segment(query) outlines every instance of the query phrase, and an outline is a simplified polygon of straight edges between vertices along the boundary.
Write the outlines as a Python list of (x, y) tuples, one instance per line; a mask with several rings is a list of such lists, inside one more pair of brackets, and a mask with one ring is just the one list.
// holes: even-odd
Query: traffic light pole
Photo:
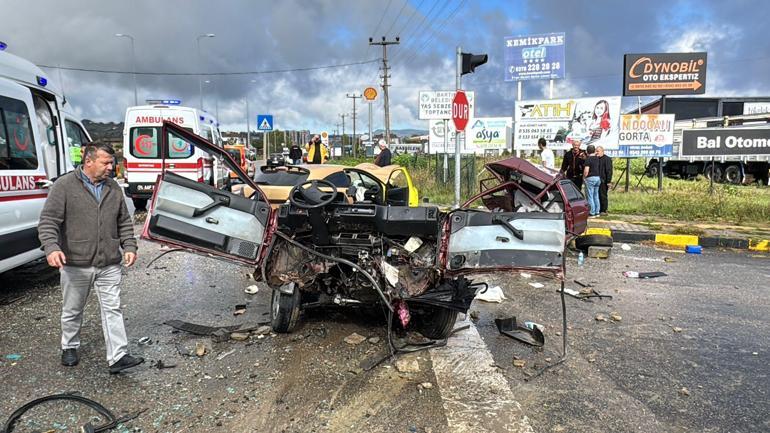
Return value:
[[(461, 139), (464, 140), (465, 136), (464, 131), (457, 131), (455, 143), (455, 177), (454, 181), (455, 191), (455, 208), (460, 208), (460, 195), (461, 185), (460, 181), (461, 175), (461, 165), (460, 158), (461, 152), (460, 147)], [(456, 74), (456, 90), (461, 90), (462, 60), (462, 51), (461, 46), (457, 45)], [(445, 131), (445, 135), (449, 132)]]

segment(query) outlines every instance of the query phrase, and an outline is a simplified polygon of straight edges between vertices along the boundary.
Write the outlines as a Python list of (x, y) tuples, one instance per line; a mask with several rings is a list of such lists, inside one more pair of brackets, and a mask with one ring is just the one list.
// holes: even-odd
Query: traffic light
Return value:
[(476, 67), (482, 65), (486, 63), (488, 59), (488, 55), (484, 54), (476, 55), (469, 53), (462, 53), (462, 69), (461, 76), (469, 73), (473, 73)]

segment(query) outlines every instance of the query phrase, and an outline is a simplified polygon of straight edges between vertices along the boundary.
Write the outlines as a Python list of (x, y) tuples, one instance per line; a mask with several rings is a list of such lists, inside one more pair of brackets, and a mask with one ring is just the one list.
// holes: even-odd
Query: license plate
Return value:
[(140, 192), (149, 192), (153, 191), (154, 186), (153, 184), (150, 184), (146, 185), (137, 185), (137, 191)]

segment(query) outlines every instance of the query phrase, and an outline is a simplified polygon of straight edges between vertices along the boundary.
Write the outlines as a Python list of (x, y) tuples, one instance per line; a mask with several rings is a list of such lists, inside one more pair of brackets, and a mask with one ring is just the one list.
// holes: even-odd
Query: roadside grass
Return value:
[[(630, 189), (628, 193), (624, 192), (624, 182), (619, 177), (626, 160), (616, 159), (614, 164), (615, 179), (619, 184), (609, 195), (609, 210), (611, 214), (642, 215), (649, 216), (641, 222), (654, 230), (659, 224), (657, 218), (672, 219), (687, 223), (698, 222), (719, 222), (734, 225), (769, 224), (770, 220), (770, 188), (766, 187), (715, 184), (712, 193), (707, 179), (686, 180), (663, 178), (663, 192), (657, 192), (657, 178), (641, 177), (646, 166), (643, 159), (635, 159), (631, 161)], [(407, 167), (422, 200), (427, 197), (429, 203), (447, 205), (454, 203), (454, 185), (452, 179), (445, 183), (437, 174), (435, 157), (417, 157), (410, 155), (398, 155), (393, 158), (394, 163)], [(461, 197), (463, 201), (479, 190), (478, 180), (487, 177), (482, 166), (487, 162), (502, 158), (477, 158), (475, 165), (475, 181), (469, 189), (464, 185)], [(372, 162), (374, 159), (358, 159), (346, 158), (331, 161), (336, 164), (353, 165), (363, 162)], [(452, 164), (449, 172), (453, 172)]]

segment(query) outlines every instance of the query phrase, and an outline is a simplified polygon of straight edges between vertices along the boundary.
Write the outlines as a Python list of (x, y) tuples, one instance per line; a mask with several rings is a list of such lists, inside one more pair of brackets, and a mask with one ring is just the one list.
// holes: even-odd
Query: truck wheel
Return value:
[(436, 306), (428, 305), (421, 305), (417, 306), (413, 304), (414, 308), (412, 310), (412, 319), (409, 326), (426, 337), (432, 339), (444, 339), (448, 337), (454, 329), (458, 313), (458, 311)]
[(744, 177), (741, 168), (738, 164), (731, 164), (725, 169), (724, 176), (725, 181), (732, 184), (742, 184)]
[(578, 250), (587, 251), (589, 247), (593, 246), (608, 247), (613, 247), (613, 239), (611, 236), (595, 234), (590, 235), (584, 235), (580, 236), (575, 239), (575, 248)]
[(273, 289), (271, 307), (271, 325), (273, 330), (278, 333), (288, 333), (293, 331), (298, 321), (300, 313), (301, 296), (299, 287), (295, 286), (292, 295), (286, 294), (277, 289)]
[[(719, 183), (723, 182), (723, 173), (722, 166), (718, 164), (714, 164), (714, 182)], [(704, 175), (706, 179), (710, 179), (711, 175), (711, 164), (707, 164), (704, 169)]]
[(653, 160), (648, 165), (646, 172), (647, 176), (653, 178), (657, 178), (658, 176), (658, 172), (659, 168), (658, 166), (658, 162)]
[(132, 198), (132, 201), (136, 211), (142, 210), (146, 210), (148, 199), (144, 198)]

